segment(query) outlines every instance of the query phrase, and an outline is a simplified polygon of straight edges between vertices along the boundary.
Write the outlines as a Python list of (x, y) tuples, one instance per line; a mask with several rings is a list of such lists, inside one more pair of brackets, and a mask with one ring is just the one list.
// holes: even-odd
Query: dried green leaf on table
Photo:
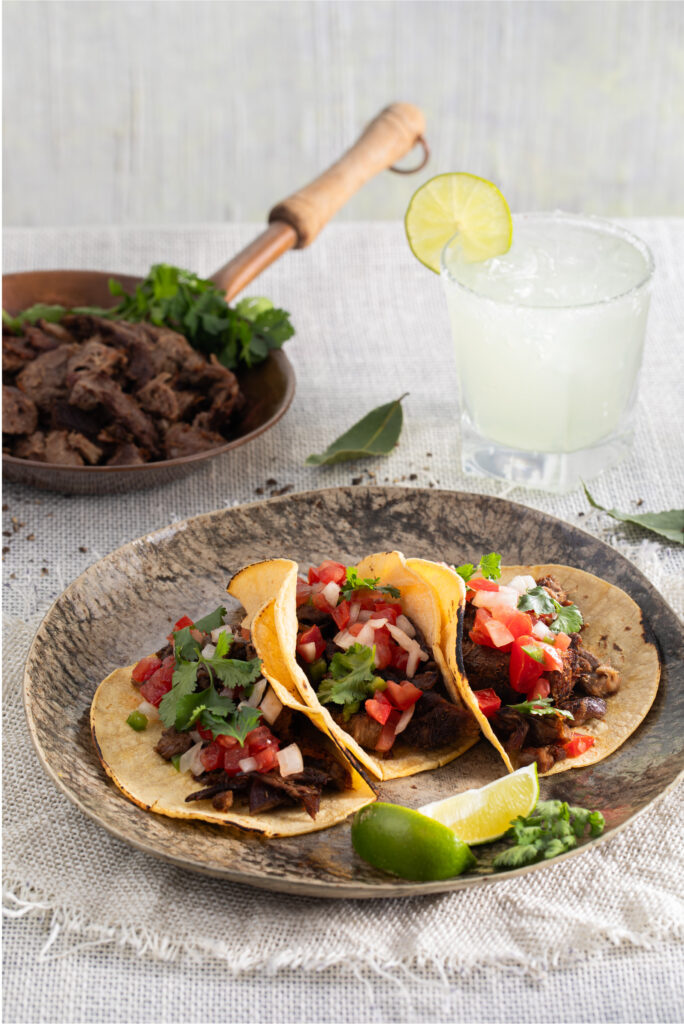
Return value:
[(643, 513), (624, 513), (614, 509), (609, 509), (597, 503), (591, 495), (586, 486), (583, 484), (584, 491), (591, 506), (605, 512), (613, 518), (619, 521), (633, 523), (645, 529), (658, 534), (675, 543), (684, 544), (684, 509), (673, 509), (659, 512)]
[(401, 404), (405, 394), (394, 401), (378, 407), (367, 414), (342, 435), (330, 444), (323, 454), (310, 454), (305, 461), (309, 465), (330, 465), (362, 458), (389, 454), (396, 445), (400, 435), (403, 423), (403, 416)]

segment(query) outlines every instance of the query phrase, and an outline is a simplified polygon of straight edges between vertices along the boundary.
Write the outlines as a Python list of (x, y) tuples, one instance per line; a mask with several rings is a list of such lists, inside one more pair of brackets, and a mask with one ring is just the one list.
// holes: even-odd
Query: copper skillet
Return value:
[[(348, 199), (371, 177), (392, 165), (420, 142), (425, 155), (417, 170), (426, 163), (428, 152), (423, 136), (424, 118), (421, 111), (411, 104), (395, 103), (383, 110), (367, 127), (359, 139), (339, 160), (315, 180), (275, 206), (270, 213), (268, 227), (243, 250), (211, 276), (231, 300), (262, 271), (291, 248), (305, 248)], [(3, 477), (46, 489), (72, 493), (96, 494), (113, 493), (153, 486), (183, 477), (205, 462), (251, 440), (275, 424), (287, 410), (293, 398), (295, 386), (294, 371), (284, 351), (276, 351), (255, 369), (239, 373), (241, 386), (246, 395), (250, 411), (242, 423), (238, 435), (224, 445), (196, 455), (126, 467), (54, 465), (3, 455)], [(108, 287), (108, 279), (114, 275), (130, 291), (140, 279), (115, 272), (48, 270), (3, 275), (3, 307), (14, 314), (40, 301), (70, 306), (91, 305), (106, 307), (113, 303)]]

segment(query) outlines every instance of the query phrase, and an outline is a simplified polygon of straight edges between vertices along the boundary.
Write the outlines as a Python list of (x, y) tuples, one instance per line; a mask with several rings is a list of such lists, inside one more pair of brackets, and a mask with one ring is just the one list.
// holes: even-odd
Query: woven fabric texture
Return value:
[[(423, 900), (332, 903), (270, 895), (172, 870), (114, 840), (82, 815), (45, 780), (29, 742), (20, 700), (21, 669), (34, 631), (52, 600), (91, 562), (132, 538), (186, 516), (265, 497), (290, 484), (295, 490), (361, 482), (416, 484), (497, 494), (552, 513), (601, 537), (634, 560), (681, 614), (684, 610), (684, 552), (590, 510), (579, 490), (560, 498), (463, 476), (459, 465), (455, 372), (440, 282), (412, 260), (397, 224), (330, 226), (311, 249), (288, 255), (265, 274), (250, 294), (266, 294), (292, 311), (298, 334), (288, 346), (299, 386), (292, 409), (274, 430), (185, 480), (160, 489), (100, 499), (46, 494), (11, 484), (5, 487), (4, 609), (7, 617), (4, 653), (4, 899), (14, 945), (5, 952), (12, 993), (30, 1003), (6, 1005), (8, 1021), (92, 1019), (75, 1001), (59, 1010), (18, 981), (42, 935), (44, 959), (68, 957), (74, 972), (90, 945), (108, 948), (126, 994), (119, 1018), (100, 1003), (93, 1020), (156, 1019), (152, 1008), (131, 1016), (131, 995), (142, 974), (135, 952), (149, 962), (150, 979), (164, 976), (159, 961), (173, 961), (173, 983), (179, 986), (191, 961), (197, 977), (230, 976), (236, 993), (253, 972), (313, 972), (308, 1010), (297, 1019), (342, 1019), (321, 978), (344, 991), (345, 979), (387, 986), (382, 1003), (369, 1001), (369, 1019), (449, 1016), (450, 995), (438, 1006), (437, 985), (467, 985), (473, 1009), (492, 979), (515, 971), (520, 992), (555, 972), (582, 972), (588, 988), (589, 956), (618, 968), (617, 950), (663, 951), (660, 965), (682, 963), (684, 836), (680, 789), (665, 796), (612, 840), (570, 862), (491, 887)], [(597, 481), (593, 489), (602, 504), (643, 511), (681, 505), (684, 464), (674, 414), (681, 412), (684, 288), (678, 269), (684, 261), (684, 221), (633, 220), (626, 223), (652, 247), (658, 268), (650, 318), (635, 450), (626, 462)], [(253, 236), (254, 226), (219, 228), (51, 231), (11, 230), (5, 237), (5, 270), (81, 266), (140, 273), (159, 258), (208, 273)], [(321, 449), (365, 411), (408, 390), (401, 445), (385, 460), (318, 470), (302, 465), (307, 454)], [(676, 1019), (677, 994), (652, 981), (629, 1012), (624, 997), (614, 1019)], [(293, 1002), (284, 994), (270, 1016), (294, 1020)], [(107, 965), (101, 951), (87, 962), (92, 982)], [(557, 1019), (597, 1019), (587, 1012), (559, 1012)], [(411, 988), (400, 1011), (394, 984)], [(177, 1005), (163, 1019), (182, 1019)], [(203, 1019), (222, 1019), (212, 1008)]]

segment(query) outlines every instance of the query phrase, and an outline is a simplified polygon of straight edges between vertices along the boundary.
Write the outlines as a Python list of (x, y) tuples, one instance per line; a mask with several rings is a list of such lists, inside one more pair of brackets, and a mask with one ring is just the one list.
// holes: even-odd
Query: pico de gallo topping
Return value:
[(581, 613), (555, 578), (520, 575), (502, 584), (499, 555), (485, 555), (477, 568), (471, 564), (456, 568), (466, 584), (465, 634), (463, 653), (466, 673), (483, 715), (487, 718), (518, 767), (535, 759), (541, 771), (547, 771), (558, 760), (581, 755), (594, 744), (596, 737), (571, 731), (593, 718), (602, 718), (606, 711), (606, 698), (619, 690), (619, 674), (584, 648), (579, 634), (585, 624)]
[(136, 731), (145, 730), (150, 719), (160, 719), (164, 728), (155, 750), (181, 772), (187, 771), (205, 783), (202, 789), (187, 796), (186, 801), (209, 799), (218, 810), (228, 810), (237, 794), (248, 801), (251, 814), (300, 801), (314, 819), (324, 787), (343, 789), (352, 784), (347, 769), (326, 750), (323, 739), (306, 717), (284, 706), (273, 689), (261, 675), (261, 662), (251, 644), (249, 632), (238, 628), (235, 635), (225, 623), (226, 608), (220, 607), (197, 622), (185, 615), (176, 622), (164, 650), (141, 659), (132, 669), (131, 677), (144, 700), (126, 721)]
[[(379, 578), (360, 578), (356, 569), (327, 559), (298, 579), (296, 600), (299, 623), (296, 652), (298, 660), (322, 702), (361, 746), (387, 757), (399, 736), (410, 745), (433, 747), (450, 742), (464, 726), (462, 711), (439, 694), (442, 676), (418, 628), (403, 611), (399, 589), (381, 584)], [(441, 713), (442, 723), (436, 724)]]

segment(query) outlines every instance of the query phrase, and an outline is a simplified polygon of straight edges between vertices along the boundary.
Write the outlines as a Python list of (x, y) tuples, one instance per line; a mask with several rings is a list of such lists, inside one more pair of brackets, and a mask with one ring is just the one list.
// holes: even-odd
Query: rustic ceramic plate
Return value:
[[(661, 596), (625, 558), (584, 532), (529, 508), (486, 496), (416, 489), (355, 487), (310, 492), (199, 516), (136, 540), (100, 560), (73, 582), (49, 610), (33, 643), (26, 666), (24, 696), (30, 731), (41, 761), (54, 783), (85, 813), (117, 837), (143, 851), (187, 869), (272, 890), (326, 897), (385, 897), (437, 892), (469, 887), (545, 866), (541, 864), (504, 874), (494, 874), (485, 865), (479, 873), (431, 884), (392, 880), (363, 863), (351, 850), (349, 822), (305, 837), (265, 840), (245, 838), (217, 825), (183, 822), (145, 812), (125, 799), (104, 774), (91, 743), (88, 718), (90, 700), (100, 680), (116, 666), (132, 662), (161, 643), (172, 622), (183, 612), (196, 617), (224, 601), (224, 588), (230, 575), (244, 563), (281, 554), (308, 564), (330, 556), (351, 562), (372, 551), (396, 547), (408, 554), (463, 563), (484, 551), (499, 550), (505, 563), (561, 562), (588, 570), (625, 589), (642, 608), (644, 635), (657, 644), (662, 660), (662, 677), (655, 703), (641, 726), (617, 752), (598, 765), (542, 780), (542, 794), (603, 811), (607, 824), (603, 842), (673, 783), (682, 767), (684, 744), (684, 630)], [(443, 769), (381, 785), (381, 798), (415, 807), (501, 775), (503, 766), (494, 751), (483, 742)], [(491, 856), (491, 848), (480, 848), (478, 857)], [(564, 856), (578, 855), (591, 842)]]
[[(50, 464), (3, 454), (3, 478), (43, 489), (77, 494), (112, 494), (159, 486), (184, 477), (200, 468), (208, 460), (220, 457), (253, 439), (276, 424), (289, 408), (295, 392), (295, 375), (290, 361), (282, 350), (274, 350), (261, 364), (238, 372), (241, 388), (247, 399), (247, 412), (241, 419), (232, 438), (223, 445), (191, 455), (130, 466), (78, 466)], [(14, 314), (40, 301), (49, 304), (110, 306), (113, 301), (108, 288), (109, 274), (95, 271), (33, 271), (3, 275), (3, 308)], [(117, 278), (127, 291), (132, 291), (140, 279), (116, 274)]]

